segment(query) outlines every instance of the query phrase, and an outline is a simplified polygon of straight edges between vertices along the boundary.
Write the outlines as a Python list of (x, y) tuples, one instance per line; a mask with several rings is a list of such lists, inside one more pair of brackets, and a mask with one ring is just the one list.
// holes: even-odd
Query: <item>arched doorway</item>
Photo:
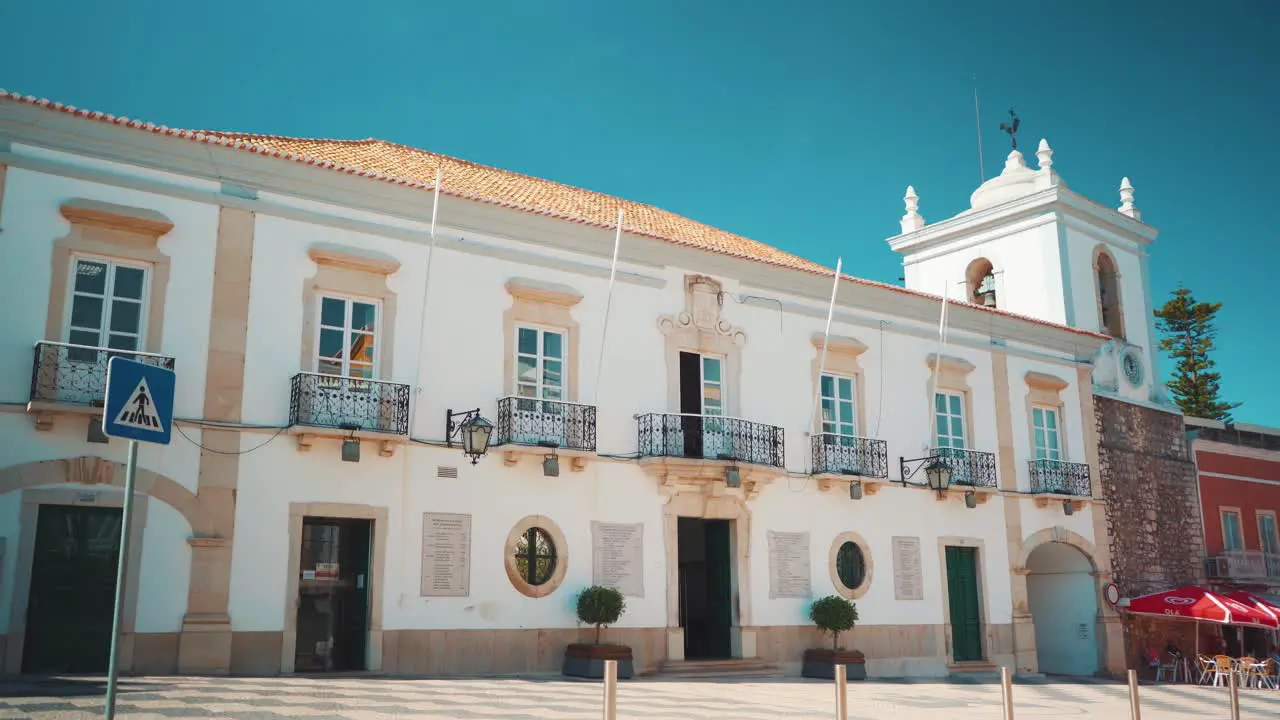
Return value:
[(1091, 676), (1097, 673), (1099, 666), (1098, 641), (1096, 635), (1098, 605), (1092, 561), (1075, 546), (1060, 542), (1048, 542), (1035, 547), (1026, 561), (1028, 602), (1034, 625), (1038, 668), (1042, 673), (1081, 676)]

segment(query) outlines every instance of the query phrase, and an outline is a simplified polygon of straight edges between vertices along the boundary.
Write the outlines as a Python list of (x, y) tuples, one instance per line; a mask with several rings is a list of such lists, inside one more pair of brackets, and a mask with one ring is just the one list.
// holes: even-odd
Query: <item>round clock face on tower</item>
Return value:
[(1138, 387), (1142, 384), (1144, 375), (1142, 361), (1140, 356), (1136, 350), (1131, 349), (1124, 353), (1122, 359), (1122, 367), (1124, 376), (1131, 386)]

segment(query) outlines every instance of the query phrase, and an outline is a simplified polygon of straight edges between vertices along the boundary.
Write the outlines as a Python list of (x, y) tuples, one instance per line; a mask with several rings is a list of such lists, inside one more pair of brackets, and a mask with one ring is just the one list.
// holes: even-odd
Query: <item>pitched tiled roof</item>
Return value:
[[(623, 227), (628, 233), (651, 237), (680, 245), (825, 276), (834, 276), (834, 270), (754, 240), (724, 231), (659, 208), (543, 179), (377, 139), (354, 140), (312, 139), (260, 134), (176, 129), (9, 92), (0, 87), (0, 100), (6, 99), (90, 119), (276, 157), (390, 183), (433, 190), (437, 169), (441, 169), (441, 193), (603, 228), (616, 228), (618, 210), (624, 211)], [(1092, 337), (1107, 338), (1097, 333), (992, 308), (969, 306), (981, 311), (1007, 316)], [(842, 274), (847, 281), (938, 301), (941, 296)]]

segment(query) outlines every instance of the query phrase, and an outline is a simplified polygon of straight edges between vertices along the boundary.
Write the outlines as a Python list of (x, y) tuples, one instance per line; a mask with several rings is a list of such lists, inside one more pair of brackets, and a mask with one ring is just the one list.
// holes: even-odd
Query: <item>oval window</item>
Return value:
[(530, 585), (536, 586), (543, 585), (551, 579), (555, 571), (557, 558), (556, 549), (549, 533), (541, 527), (529, 527), (517, 541), (515, 554), (516, 568), (521, 578)]
[(861, 548), (855, 543), (847, 540), (840, 548), (837, 554), (836, 563), (838, 576), (842, 584), (848, 589), (853, 590), (861, 586), (865, 578), (865, 562)]

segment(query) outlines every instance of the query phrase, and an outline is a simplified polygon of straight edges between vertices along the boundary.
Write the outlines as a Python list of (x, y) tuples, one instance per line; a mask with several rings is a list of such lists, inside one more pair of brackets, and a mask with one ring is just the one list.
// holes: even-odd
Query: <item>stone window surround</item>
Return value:
[(1101, 288), (1098, 284), (1101, 258), (1105, 255), (1109, 261), (1114, 274), (1115, 295), (1114, 300), (1114, 305), (1120, 332), (1114, 336), (1122, 340), (1126, 337), (1125, 319), (1122, 289), (1122, 276), (1114, 255), (1108, 250), (1104, 244), (1099, 243), (1094, 249), (1092, 257), (1092, 277), (1095, 287), (1094, 297), (1100, 332), (1108, 335), (1109, 331), (1103, 320), (1103, 309), (1101, 293)]
[(294, 673), (295, 669), (297, 634), (296, 624), (299, 599), (299, 587), (304, 517), (317, 517), (343, 519), (367, 519), (372, 521), (371, 555), (366, 656), (366, 670), (381, 671), (383, 660), (383, 630), (382, 617), (388, 531), (388, 512), (387, 507), (323, 502), (306, 503), (289, 503), (288, 530), (288, 572), (284, 602), (284, 616), (280, 664), (282, 674)]
[(300, 370), (306, 372), (315, 371), (318, 336), (318, 312), (321, 296), (329, 292), (377, 302), (379, 315), (375, 351), (377, 355), (377, 380), (386, 381), (392, 378), (392, 366), (397, 309), (397, 294), (387, 285), (389, 276), (399, 271), (401, 265), (398, 261), (380, 254), (349, 248), (324, 245), (315, 245), (308, 249), (308, 256), (316, 264), (316, 272), (304, 281), (302, 295), (303, 313)]
[(70, 224), (69, 233), (54, 242), (51, 259), (52, 269), (45, 335), (46, 340), (60, 342), (66, 339), (73, 258), (81, 254), (101, 256), (148, 265), (148, 304), (142, 311), (147, 335), (139, 351), (157, 353), (161, 352), (165, 302), (170, 275), (170, 257), (159, 249), (160, 238), (172, 230), (175, 224), (157, 211), (80, 198), (73, 198), (60, 205), (59, 212)]
[[(865, 539), (857, 533), (852, 531), (848, 531), (838, 535), (834, 538), (830, 547), (828, 564), (831, 582), (839, 595), (850, 600), (856, 600), (864, 596), (868, 591), (871, 585), (873, 577), (873, 561), (869, 546)], [(860, 585), (855, 588), (848, 588), (839, 576), (837, 564), (837, 559), (839, 551), (846, 542), (852, 542), (860, 549), (863, 558), (864, 576)]]
[(1246, 549), (1244, 521), (1244, 515), (1241, 507), (1220, 505), (1218, 508), (1218, 516), (1220, 527), (1220, 533), (1223, 544), (1223, 552), (1231, 552), (1230, 545), (1227, 536), (1227, 525), (1225, 521), (1225, 514), (1229, 512), (1234, 513), (1237, 518), (1237, 528), (1239, 531), (1240, 550), (1242, 551)]
[(1025, 401), (1027, 430), (1030, 443), (1030, 459), (1035, 459), (1035, 443), (1033, 410), (1037, 405), (1053, 409), (1057, 411), (1058, 428), (1059, 460), (1065, 462), (1071, 461), (1068, 450), (1068, 439), (1066, 431), (1066, 404), (1061, 394), (1070, 384), (1066, 381), (1051, 374), (1034, 371), (1028, 371), (1025, 375), (1027, 390)]
[(856, 436), (869, 437), (866, 421), (865, 399), (866, 391), (865, 375), (858, 359), (869, 347), (854, 338), (834, 335), (827, 338), (826, 346), (827, 350), (825, 367), (822, 366), (823, 335), (816, 332), (810, 340), (816, 351), (811, 364), (811, 378), (814, 395), (819, 399), (819, 408), (813, 420), (814, 424), (812, 432), (820, 435), (823, 430), (820, 400), (821, 396), (820, 374), (826, 374), (849, 377), (854, 380), (855, 428)]
[[(667, 412), (675, 413), (680, 411), (680, 352), (687, 352), (720, 357), (723, 363), (722, 370), (723, 414), (732, 417), (742, 417), (741, 390), (742, 348), (746, 342), (746, 332), (724, 320), (721, 312), (720, 299), (723, 295), (723, 285), (708, 276), (691, 274), (685, 276), (685, 309), (681, 312), (658, 317), (658, 326), (665, 339), (664, 352), (667, 376)], [(715, 296), (717, 305), (713, 312), (707, 307), (711, 296)]]
[[(123, 508), (124, 493), (114, 486), (108, 490), (77, 488), (27, 488), (21, 491), (21, 504), (17, 548), (14, 556), (17, 564), (12, 591), (9, 629), (2, 669), (4, 674), (20, 674), (22, 664), (37, 522), (41, 505), (65, 505), (86, 507)], [(141, 492), (135, 492), (132, 521), (130, 529), (129, 566), (132, 570), (127, 580), (123, 605), (120, 654), (120, 668), (132, 668), (138, 592), (144, 531), (149, 515), (149, 496)]]
[[(930, 353), (925, 360), (931, 374), (937, 366), (937, 383), (934, 391), (949, 391), (962, 394), (965, 432), (965, 449), (975, 449), (973, 409), (973, 393), (968, 383), (968, 375), (974, 371), (975, 366), (965, 359), (943, 354), (939, 363), (938, 353)], [(936, 411), (936, 397), (928, 397), (928, 417), (930, 421), (929, 448), (937, 448)]]
[[(541, 515), (530, 515), (522, 518), (515, 523), (504, 544), (504, 565), (508, 578), (515, 589), (523, 595), (534, 599), (548, 596), (558, 589), (566, 577), (569, 561), (568, 545), (566, 537), (558, 525), (548, 517)], [(555, 566), (550, 578), (542, 585), (532, 585), (522, 577), (516, 565), (516, 553), (518, 542), (528, 530), (535, 527), (542, 529), (549, 536), (555, 552)]]
[(985, 569), (986, 557), (985, 541), (980, 538), (953, 536), (938, 536), (937, 541), (937, 549), (939, 560), (940, 594), (943, 611), (943, 623), (940, 628), (946, 661), (949, 666), (955, 665), (950, 613), (949, 590), (947, 578), (946, 548), (950, 546), (976, 548), (976, 573), (978, 577), (977, 589), (980, 620), (982, 624), (982, 661), (988, 660), (991, 655), (991, 627), (988, 598), (989, 594), (987, 573)]
[(1277, 513), (1275, 510), (1263, 509), (1255, 509), (1255, 523), (1257, 527), (1259, 539), (1259, 550), (1266, 552), (1266, 544), (1263, 532), (1261, 519), (1264, 517), (1271, 517), (1273, 522), (1274, 534), (1272, 538), (1277, 544), (1280, 544), (1280, 524), (1277, 524)]
[(512, 299), (512, 305), (503, 313), (503, 329), (505, 345), (503, 380), (503, 396), (516, 395), (516, 363), (518, 327), (527, 326), (558, 330), (565, 334), (563, 400), (570, 402), (579, 402), (580, 326), (572, 315), (572, 310), (584, 297), (581, 293), (567, 286), (532, 279), (515, 277), (508, 280), (504, 286)]

